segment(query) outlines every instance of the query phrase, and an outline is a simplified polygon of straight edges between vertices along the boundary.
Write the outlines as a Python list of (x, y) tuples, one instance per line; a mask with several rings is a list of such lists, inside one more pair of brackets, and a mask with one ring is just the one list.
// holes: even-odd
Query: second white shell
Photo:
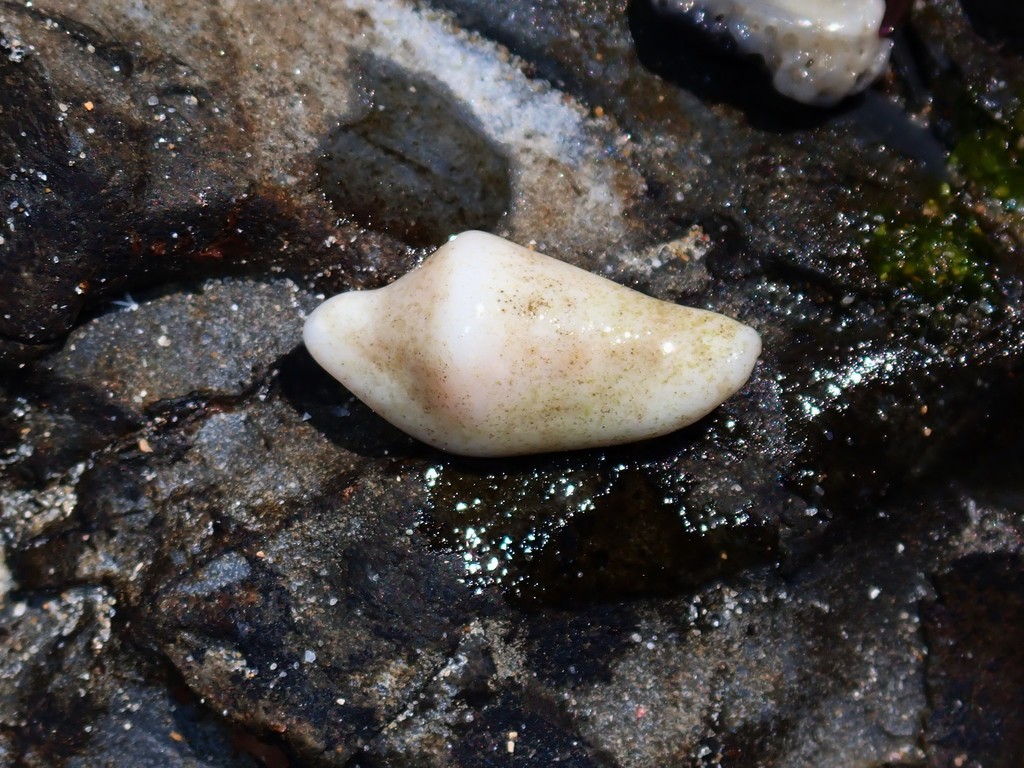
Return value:
[(656, 300), (580, 269), (482, 232), (465, 232), (442, 247), (416, 269), (383, 289), (341, 294), (326, 301), (308, 318), (303, 335), (311, 355), (330, 373), (380, 415), (414, 437), (446, 451), (470, 456), (501, 456), (612, 445), (668, 434), (701, 418), (745, 384), (760, 351), (760, 338), (754, 329), (719, 314)]
[(761, 56), (772, 73), (775, 89), (796, 101), (823, 106), (832, 105), (849, 95), (862, 91), (884, 72), (888, 64), (892, 41), (879, 35), (887, 4), (883, 0), (654, 0), (657, 7), (701, 20), (708, 28), (726, 30), (741, 52)]

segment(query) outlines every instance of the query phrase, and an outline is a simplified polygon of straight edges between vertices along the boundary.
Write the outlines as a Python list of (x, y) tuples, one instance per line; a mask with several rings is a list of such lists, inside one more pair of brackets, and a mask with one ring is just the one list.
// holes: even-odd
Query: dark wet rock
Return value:
[[(788, 111), (698, 50), (682, 53), (641, 2), (505, 2), (344, 0), (324, 6), (104, 2), (0, 7), (0, 176), (3, 343), (8, 369), (0, 383), (0, 519), (4, 552), (0, 763), (38, 765), (106, 764), (448, 766), (864, 765), (991, 764), (1020, 755), (1019, 642), (1021, 353), (1019, 217), (1011, 205), (1020, 163), (1013, 83), (1020, 57), (989, 42), (978, 3), (921, 2), (902, 31), (894, 77), (834, 112)], [(494, 461), (446, 457), (391, 428), (318, 368), (300, 346), (301, 319), (323, 293), (380, 286), (411, 268), (431, 243), (464, 226), (484, 226), (664, 299), (720, 310), (757, 326), (766, 350), (748, 387), (700, 423), (656, 441), (612, 449)]]
[[(625, 638), (599, 647), (608, 669), (567, 658), (570, 709), (585, 723), (584, 734), (615, 755), (615, 765), (714, 764), (762, 765), (771, 762), (836, 766), (920, 760), (916, 737), (926, 703), (922, 688), (923, 658), (916, 604), (927, 589), (917, 570), (934, 555), (922, 530), (909, 520), (894, 524), (885, 522), (835, 548), (823, 548), (820, 557), (787, 582), (768, 572), (748, 571), (748, 577), (700, 589), (688, 598), (638, 606), (632, 615), (614, 618), (617, 627), (625, 617)], [(591, 623), (590, 636), (608, 619), (606, 611), (595, 611), (572, 617), (566, 626)], [(876, 549), (866, 558), (862, 542), (879, 534), (884, 529), (892, 549)]]
[[(954, 81), (959, 79), (975, 94), (990, 101), (989, 105), (996, 105), (999, 95), (1009, 95), (1015, 90), (1023, 63), (1019, 55), (1007, 46), (993, 45), (992, 36), (1011, 41), (1020, 35), (1020, 26), (1010, 21), (1020, 11), (1010, 6), (1000, 9), (997, 4), (983, 0), (968, 0), (962, 3), (945, 0), (933, 0), (922, 6), (914, 16), (912, 29), (927, 49), (919, 58), (920, 63), (934, 67), (923, 71), (928, 75)], [(996, 24), (994, 20), (1001, 15), (1007, 23)], [(942, 96), (945, 83), (939, 82), (938, 93)]]
[(31, 374), (13, 381), (0, 397), (4, 403), (3, 414), (0, 418), (0, 443), (4, 458), (0, 462), (0, 473), (22, 488), (42, 485), (71, 470), (95, 451), (138, 428), (140, 422), (138, 415), (119, 403), (112, 402), (105, 394), (74, 380), (63, 380), (44, 375)]
[[(271, 177), (264, 161), (280, 152), (296, 152), (290, 136), (277, 133), (276, 141), (260, 143), (254, 113), (272, 123), (275, 112), (247, 113), (246, 94), (234, 90), (232, 67), (216, 55), (196, 56), (197, 50), (211, 52), (220, 22), (201, 10), (190, 35), (170, 34), (166, 26), (127, 16), (113, 5), (80, 19), (66, 6), (51, 12), (30, 4), (7, 2), (1, 6), (0, 78), (6, 83), (0, 101), (0, 163), (7, 169), (0, 195), (6, 225), (0, 240), (0, 274), (8, 288), (0, 299), (0, 366), (21, 365), (57, 345), (81, 314), (125, 293), (177, 278), (279, 268), (294, 252), (298, 261), (331, 260), (327, 238), (339, 234), (322, 199), (280, 168)], [(313, 174), (312, 160), (306, 158), (304, 180)]]
[(20, 752), (29, 765), (42, 765), (81, 746), (88, 736), (82, 730), (94, 714), (85, 706), (75, 700), (85, 697), (90, 704), (110, 695), (111, 679), (100, 670), (108, 657), (108, 644), (118, 642), (111, 637), (116, 601), (101, 588), (85, 588), (26, 600), (10, 601), (3, 607), (3, 692), (1, 698), (4, 750), (11, 760)]
[(124, 765), (157, 766), (172, 764), (201, 768), (241, 768), (258, 764), (233, 748), (231, 730), (196, 702), (158, 665), (138, 662), (118, 638), (116, 601), (102, 588), (77, 588), (61, 593), (10, 602), (3, 610), (2, 682), (0, 686), (0, 722), (4, 731), (0, 741), (0, 757), (5, 765), (48, 766)]
[[(13, 565), (23, 589), (43, 589), (67, 579), (115, 584), (133, 637), (171, 660), (197, 695), (254, 733), (288, 734), (291, 749), (304, 759), (339, 765), (404, 709), (408, 698), (445, 662), (480, 605), (468, 599), (449, 558), (438, 558), (418, 533), (417, 483), (407, 481), (401, 465), (371, 469), (363, 460), (322, 440), (296, 413), (272, 399), (266, 408), (211, 414), (166, 443), (154, 436), (148, 454), (133, 446), (96, 463), (79, 482), (77, 514), (52, 525), (24, 549)], [(73, 574), (46, 565), (75, 563)], [(395, 506), (404, 493), (410, 500)]]
[(498, 147), (491, 147), (485, 133), (472, 120), (452, 109), (455, 99), (423, 79), (389, 66), (386, 61), (370, 61), (366, 65), (367, 75), (361, 82), (366, 91), (366, 103), (360, 115), (343, 123), (327, 139), (320, 171), (321, 185), (341, 216), (354, 218), (362, 225), (387, 231), (409, 243), (426, 246), (442, 244), (451, 233), (473, 229), (494, 230), (509, 207), (510, 187), (508, 163)]
[(989, 0), (966, 0), (962, 4), (965, 12), (976, 30), (986, 38), (997, 43), (1007, 43), (1019, 52), (1024, 50), (1024, 10), (1017, 6), (1000, 3)]
[(62, 356), (28, 376), (14, 381), (5, 393), (6, 454), (0, 469), (16, 484), (24, 489), (56, 484), (69, 472), (76, 481), (92, 453), (117, 443), (148, 424), (150, 428), (178, 420), (212, 400), (228, 402), (258, 387), (270, 374), (271, 367), (300, 342), (302, 315), (317, 302), (288, 281), (264, 284), (237, 280), (186, 289), (139, 304), (129, 298), (69, 337)]
[(15, 362), (18, 344), (44, 348), (61, 338), (90, 299), (121, 291), (129, 276), (155, 273), (156, 279), (200, 259), (199, 252), (214, 242), (234, 197), (245, 193), (238, 183), (241, 165), (221, 140), (237, 131), (233, 106), (214, 102), (209, 84), (170, 58), (114, 39), (84, 22), (6, 2), (0, 13), (7, 45), (0, 59), (0, 76), (4, 79), (2, 163), (9, 173), (2, 192), (7, 225), (0, 251), (6, 290), (2, 302), (4, 357)]
[[(130, 298), (115, 305), (113, 310), (69, 336), (64, 352), (49, 371), (58, 380), (86, 382), (105, 394), (110, 404), (142, 411), (153, 404), (191, 395), (238, 396), (266, 376), (271, 366), (300, 343), (302, 319), (317, 303), (313, 297), (303, 293), (290, 281), (266, 283), (240, 279), (201, 285), (195, 292), (185, 289), (138, 304)], [(131, 356), (122, 353), (126, 348), (135, 350)]]
[[(809, 536), (818, 525), (803, 526), (799, 519), (781, 519), (787, 507), (805, 507), (777, 487), (777, 464), (759, 464), (757, 449), (741, 445), (712, 458), (689, 455), (685, 446), (693, 439), (713, 441), (735, 433), (738, 414), (728, 406), (695, 434), (666, 438), (638, 447), (503, 462), (499, 470), (489, 463), (447, 457), (433, 463), (425, 472), (431, 503), (430, 526), (438, 543), (462, 551), (469, 583), (488, 588), (503, 585), (508, 595), (527, 605), (577, 606), (642, 595), (677, 594), (709, 579), (782, 557), (783, 539)], [(736, 475), (735, 467), (744, 461), (748, 468), (743, 478)], [(787, 552), (797, 549), (787, 541)], [(758, 433), (770, 437), (770, 428)]]
[[(88, 741), (79, 753), (67, 759), (64, 764), (72, 768), (100, 765), (111, 766), (130, 764), (142, 768), (158, 768), (169, 765), (183, 766), (187, 768), (250, 768), (287, 765), (282, 748), (229, 727), (196, 701), (170, 676), (164, 685), (135, 684), (119, 690), (106, 713), (89, 726)], [(147, 670), (149, 676), (161, 683), (160, 674)]]
[(1018, 682), (1024, 672), (1021, 631), (1024, 608), (1024, 577), (1019, 554), (970, 555), (951, 564), (950, 570), (935, 577), (935, 597), (924, 606), (924, 633), (929, 645), (928, 670), (928, 691), (931, 708), (926, 737), (931, 759), (937, 764), (980, 765), (977, 755), (987, 755), (986, 765), (1013, 766), (1024, 760), (1024, 721), (1024, 696)]

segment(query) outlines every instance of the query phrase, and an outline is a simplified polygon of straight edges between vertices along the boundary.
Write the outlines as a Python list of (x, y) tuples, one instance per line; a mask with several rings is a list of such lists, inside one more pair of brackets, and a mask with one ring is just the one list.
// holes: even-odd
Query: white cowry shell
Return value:
[(657, 300), (580, 269), (482, 232), (465, 232), (441, 247), (417, 268), (383, 289), (343, 293), (326, 301), (309, 316), (304, 329), (305, 345), (318, 363), (381, 416), (417, 439), (452, 453), (473, 456), (504, 456), (613, 445), (664, 435), (698, 420), (738, 390), (747, 380), (761, 349), (760, 337), (752, 328), (719, 314)]

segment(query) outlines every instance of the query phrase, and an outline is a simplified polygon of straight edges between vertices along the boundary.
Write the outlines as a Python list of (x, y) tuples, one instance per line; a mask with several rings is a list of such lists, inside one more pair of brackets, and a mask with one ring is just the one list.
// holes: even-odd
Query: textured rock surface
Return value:
[[(677, 44), (677, 30), (636, 2), (342, 0), (331, 4), (89, 1), (0, 5), (0, 460), (0, 765), (538, 766), (1019, 765), (1024, 758), (1021, 650), (1022, 601), (1021, 280), (1021, 61), (1012, 24), (991, 23), (991, 2), (924, 1), (898, 36), (893, 76), (879, 87), (829, 113), (795, 110), (752, 82), (743, 64)], [(656, 441), (614, 449), (496, 461), (458, 459), (429, 449), (388, 426), (320, 370), (299, 345), (302, 318), (327, 292), (384, 285), (413, 266), (438, 236), (467, 226), (484, 227), (661, 298), (721, 311), (756, 327), (766, 351), (748, 387), (702, 423)]]

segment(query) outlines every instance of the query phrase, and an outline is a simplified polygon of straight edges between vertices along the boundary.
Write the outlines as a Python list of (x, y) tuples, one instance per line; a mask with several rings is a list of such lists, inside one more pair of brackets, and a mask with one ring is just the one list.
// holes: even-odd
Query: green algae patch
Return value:
[(968, 184), (974, 194), (999, 204), (1006, 213), (1014, 213), (1024, 208), (1024, 111), (1016, 100), (1017, 108), (1005, 110), (995, 116), (975, 103), (964, 104), (957, 112), (956, 128), (957, 138), (949, 159), (950, 168)]
[(873, 230), (863, 245), (873, 271), (884, 283), (908, 290), (927, 302), (991, 300), (1000, 303), (999, 275), (1013, 260), (1008, 261), (1001, 247), (1020, 248), (1024, 240), (1024, 91), (1008, 97), (999, 108), (984, 106), (965, 92), (954, 98), (950, 128), (949, 181), (931, 193), (917, 214), (882, 215), (885, 223)]
[(992, 265), (994, 254), (992, 247), (975, 220), (950, 214), (941, 218), (924, 218), (914, 221), (883, 224), (876, 229), (866, 245), (870, 261), (880, 279), (891, 284), (908, 288), (926, 300), (936, 302), (953, 297), (970, 300), (992, 297), (996, 291)]

